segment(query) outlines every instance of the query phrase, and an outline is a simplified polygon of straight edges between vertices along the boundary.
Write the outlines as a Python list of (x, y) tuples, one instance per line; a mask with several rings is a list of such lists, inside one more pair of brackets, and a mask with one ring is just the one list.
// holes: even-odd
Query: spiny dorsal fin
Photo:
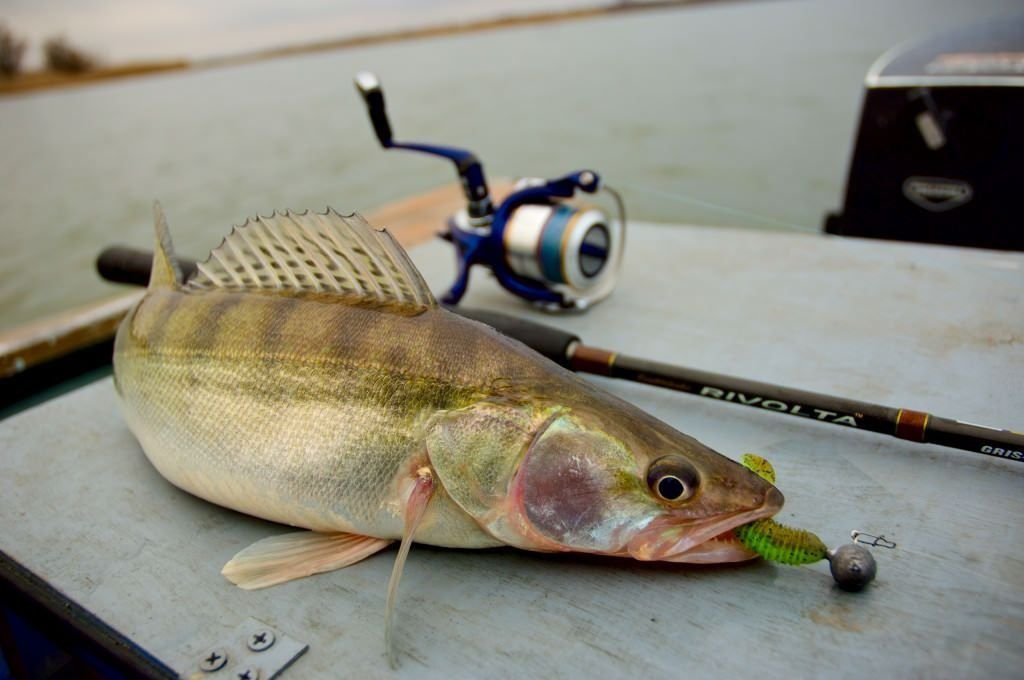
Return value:
[(179, 287), (183, 280), (182, 272), (176, 259), (167, 221), (161, 205), (157, 200), (153, 207), (156, 240), (149, 284), (150, 289), (162, 287)]
[(309, 293), (335, 296), (350, 304), (372, 304), (419, 312), (436, 306), (436, 302), (422, 277), (402, 248), (386, 230), (375, 230), (358, 214), (343, 216), (328, 207), (327, 212), (275, 213), (268, 217), (259, 216), (234, 229), (198, 268), (198, 274), (189, 281), (188, 288), (195, 290), (221, 289), (289, 293)]

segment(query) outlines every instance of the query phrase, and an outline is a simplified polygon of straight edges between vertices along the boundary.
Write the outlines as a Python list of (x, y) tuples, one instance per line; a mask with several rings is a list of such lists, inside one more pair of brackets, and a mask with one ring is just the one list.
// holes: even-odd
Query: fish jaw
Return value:
[(760, 508), (718, 516), (703, 520), (686, 522), (669, 515), (657, 518), (630, 540), (626, 554), (636, 560), (704, 564), (746, 561), (757, 557), (756, 553), (740, 543), (734, 533), (735, 528), (753, 521), (775, 515), (782, 507), (784, 501), (783, 494), (773, 487), (766, 492), (764, 502)]

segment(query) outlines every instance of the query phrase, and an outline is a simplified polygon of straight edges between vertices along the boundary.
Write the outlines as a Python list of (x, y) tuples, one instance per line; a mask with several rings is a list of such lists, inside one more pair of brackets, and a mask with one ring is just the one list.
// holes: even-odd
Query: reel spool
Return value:
[[(454, 305), (466, 294), (471, 267), (477, 264), (490, 268), (505, 289), (548, 311), (583, 310), (611, 294), (619, 274), (625, 237), (625, 210), (620, 196), (602, 183), (596, 172), (584, 169), (553, 180), (532, 178), (520, 181), (512, 193), (496, 209), (491, 201), (481, 163), (473, 153), (458, 148), (394, 141), (379, 81), (372, 73), (362, 72), (355, 77), (356, 87), (364, 99), (379, 142), (386, 148), (400, 148), (448, 158), (456, 165), (468, 206), (449, 218), (446, 238), (456, 246), (459, 274), (442, 301)], [(616, 221), (597, 208), (568, 202), (579, 192), (594, 194), (600, 189), (611, 194), (619, 214)]]
[(585, 290), (591, 287), (605, 268), (612, 239), (605, 215), (596, 209), (575, 208), (565, 204), (553, 206), (527, 205), (519, 208), (512, 214), (505, 228), (504, 240), (506, 261), (512, 271), (526, 278), (566, 286), (574, 290)]
[[(565, 200), (536, 202), (538, 196), (527, 196), (524, 203), (520, 195), (513, 206), (501, 206), (497, 214), (504, 220), (494, 220), (488, 231), (472, 227), (467, 214), (462, 211), (449, 220), (449, 237), (465, 251), (473, 245), (474, 238), (501, 240), (489, 245), (490, 256), (501, 258), (499, 262), (487, 262), (505, 288), (548, 311), (583, 310), (610, 294), (617, 281), (624, 247), (624, 217), (611, 221), (603, 210), (589, 205), (578, 205)], [(515, 199), (521, 190), (533, 187), (543, 191), (548, 184), (545, 180), (529, 179), (518, 182), (515, 192), (505, 202)], [(596, 175), (584, 170), (582, 179), (597, 182)], [(612, 193), (615, 201), (620, 204), (617, 194)]]

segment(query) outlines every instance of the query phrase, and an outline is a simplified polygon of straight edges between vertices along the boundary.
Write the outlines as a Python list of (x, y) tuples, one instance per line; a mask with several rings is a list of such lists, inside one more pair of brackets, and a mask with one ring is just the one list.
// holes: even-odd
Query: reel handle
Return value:
[(448, 159), (454, 163), (467, 200), (467, 209), (469, 216), (482, 226), (488, 226), (494, 210), (482, 165), (478, 158), (470, 151), (454, 147), (417, 143), (394, 141), (390, 123), (386, 113), (383, 91), (379, 80), (373, 72), (361, 71), (355, 76), (354, 83), (357, 90), (363, 98), (377, 137), (382, 146), (386, 148), (411, 150)]
[(384, 98), (380, 83), (375, 74), (367, 71), (363, 71), (356, 74), (354, 81), (356, 87), (365, 103), (377, 137), (381, 145), (386, 148), (391, 148), (393, 138), (390, 124), (386, 111)]

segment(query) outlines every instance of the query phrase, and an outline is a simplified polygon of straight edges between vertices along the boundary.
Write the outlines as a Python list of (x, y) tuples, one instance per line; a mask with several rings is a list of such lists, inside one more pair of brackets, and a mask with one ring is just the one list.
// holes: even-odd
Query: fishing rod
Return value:
[[(848, 428), (868, 431), (920, 443), (929, 443), (1024, 463), (1024, 434), (937, 416), (912, 409), (891, 407), (633, 357), (616, 352), (585, 345), (577, 335), (567, 331), (497, 312), (450, 307), (451, 311), (491, 326), (570, 370), (643, 383), (713, 399)], [(97, 261), (97, 268), (102, 278), (115, 282), (142, 285), (148, 283), (153, 253), (125, 247), (111, 247), (102, 252)], [(196, 272), (196, 262), (181, 258), (180, 265), (187, 279)]]

